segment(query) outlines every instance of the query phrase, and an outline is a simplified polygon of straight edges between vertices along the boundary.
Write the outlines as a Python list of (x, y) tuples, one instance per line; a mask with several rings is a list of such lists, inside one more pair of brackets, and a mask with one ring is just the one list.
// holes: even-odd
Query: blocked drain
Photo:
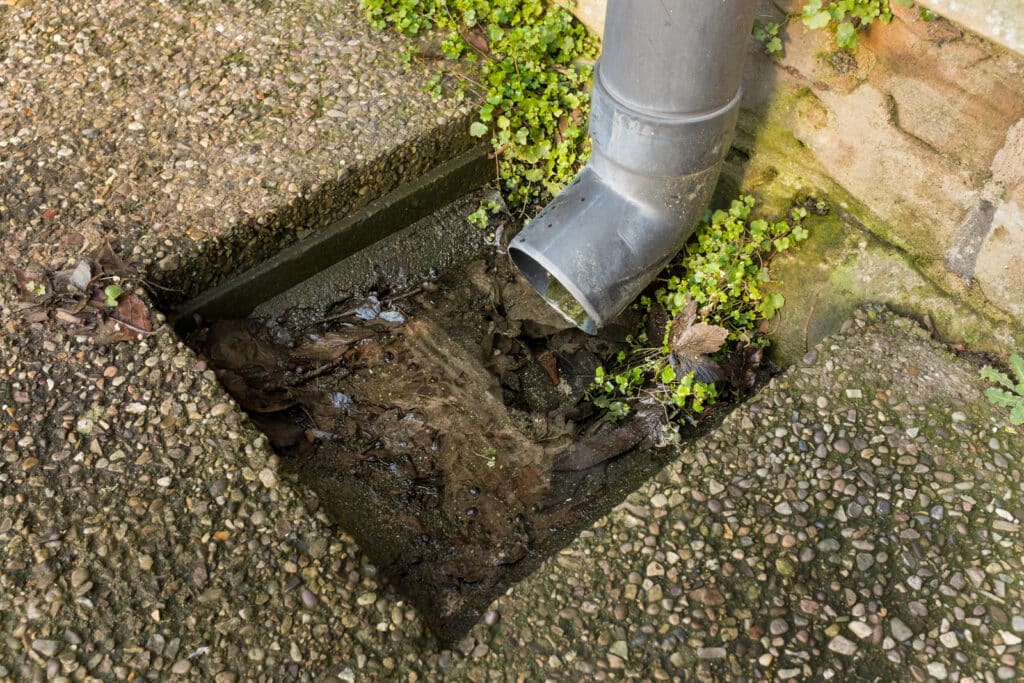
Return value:
[[(329, 516), (351, 535), (382, 572), (416, 605), (437, 636), (446, 641), (460, 637), (496, 598), (662, 466), (667, 455), (649, 447), (654, 425), (640, 420), (618, 425), (602, 421), (584, 396), (596, 366), (618, 351), (617, 343), (572, 330), (515, 273), (503, 249), (486, 243), (481, 232), (464, 219), (480, 199), (472, 194), (265, 300), (242, 307), (251, 316), (235, 319), (188, 318), (186, 340), (203, 357), (281, 456), (284, 470), (315, 491)], [(229, 311), (230, 302), (206, 296), (206, 310)]]

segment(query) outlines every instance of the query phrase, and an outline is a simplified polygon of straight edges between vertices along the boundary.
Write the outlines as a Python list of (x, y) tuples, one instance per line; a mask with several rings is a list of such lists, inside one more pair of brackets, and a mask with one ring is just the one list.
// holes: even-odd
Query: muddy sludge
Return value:
[(656, 436), (656, 421), (603, 422), (584, 396), (597, 366), (620, 349), (618, 344), (571, 329), (514, 272), (505, 255), (492, 253), (403, 292), (380, 291), (338, 303), (316, 321), (298, 313), (280, 318), (215, 322), (191, 335), (190, 342), (210, 363), (222, 383), (269, 438), (285, 468), (316, 492), (327, 513), (351, 534), (372, 560), (420, 610), (441, 640), (458, 639), (497, 597), (663, 465), (668, 455), (648, 447)]

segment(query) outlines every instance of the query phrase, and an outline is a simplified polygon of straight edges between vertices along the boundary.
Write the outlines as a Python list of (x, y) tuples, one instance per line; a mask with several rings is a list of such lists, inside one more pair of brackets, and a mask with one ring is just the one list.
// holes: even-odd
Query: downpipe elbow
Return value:
[[(696, 85), (695, 90), (710, 93), (695, 111), (692, 93), (685, 93), (687, 111), (674, 111), (653, 71), (657, 64), (634, 65), (625, 87), (608, 81), (607, 72), (620, 78), (628, 69), (614, 60), (637, 59), (635, 41), (648, 40), (642, 33), (646, 24), (664, 30), (653, 4), (641, 3), (631, 11), (628, 0), (611, 0), (605, 36), (606, 48), (595, 69), (590, 126), (592, 157), (581, 173), (509, 244), (509, 256), (526, 279), (554, 309), (582, 330), (593, 335), (613, 321), (639, 295), (682, 248), (700, 220), (710, 200), (725, 155), (731, 143), (740, 99), (739, 75), (754, 14), (754, 0), (728, 0), (720, 5), (702, 0), (674, 0), (665, 11), (681, 16), (702, 15), (693, 22), (721, 22), (737, 44), (725, 48), (714, 46), (722, 58), (737, 61), (713, 73), (727, 72), (735, 83)], [(709, 59), (707, 46), (675, 38), (681, 45), (662, 49), (656, 58), (689, 62), (683, 73), (701, 72), (693, 62)], [(611, 25), (615, 20), (628, 24), (625, 37)], [(702, 39), (698, 30), (697, 40), (715, 40), (720, 31)], [(645, 93), (653, 106), (642, 106)], [(637, 15), (652, 14), (648, 22)]]

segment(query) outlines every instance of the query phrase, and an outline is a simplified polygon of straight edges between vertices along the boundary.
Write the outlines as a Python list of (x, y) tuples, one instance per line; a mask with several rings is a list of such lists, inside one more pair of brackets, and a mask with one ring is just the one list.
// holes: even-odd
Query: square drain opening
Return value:
[[(665, 465), (672, 453), (651, 448), (658, 420), (635, 418), (618, 423), (604, 422), (585, 396), (596, 367), (620, 350), (617, 342), (587, 335), (571, 327), (517, 275), (506, 253), (466, 220), (482, 197), (474, 192), (269, 296), (251, 290), (261, 280), (250, 272), (186, 306), (178, 325), (186, 342), (214, 369), (220, 382), (265, 434), (281, 459), (282, 470), (316, 493), (325, 513), (356, 540), (373, 563), (418, 609), (435, 634), (444, 642), (459, 639), (498, 597)], [(239, 317), (228, 316), (240, 290), (246, 292)], [(299, 244), (297, 252), (321, 254)]]

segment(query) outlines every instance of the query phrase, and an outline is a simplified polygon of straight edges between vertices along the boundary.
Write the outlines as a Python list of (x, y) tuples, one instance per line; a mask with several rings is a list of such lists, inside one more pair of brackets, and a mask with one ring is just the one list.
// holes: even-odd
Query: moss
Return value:
[[(782, 213), (791, 203), (811, 197), (825, 200), (831, 208), (829, 215), (807, 218), (810, 237), (797, 252), (778, 258), (771, 272), (782, 282), (774, 289), (786, 297), (786, 305), (768, 329), (777, 363), (791, 364), (820, 339), (837, 331), (858, 305), (878, 301), (916, 320), (930, 319), (940, 339), (969, 344), (974, 351), (1002, 354), (1024, 345), (1024, 332), (1010, 317), (990, 304), (978, 289), (963, 289), (943, 268), (941, 261), (915, 255), (923, 252), (919, 246), (902, 244), (893, 227), (835, 182), (821, 168), (810, 151), (793, 135), (789, 122), (793, 111), (809, 117), (819, 102), (811, 89), (801, 88), (775, 94), (768, 108), (741, 112), (733, 152), (726, 159), (716, 199), (745, 193), (754, 195), (765, 213)], [(931, 240), (925, 227), (921, 227), (921, 240)]]

